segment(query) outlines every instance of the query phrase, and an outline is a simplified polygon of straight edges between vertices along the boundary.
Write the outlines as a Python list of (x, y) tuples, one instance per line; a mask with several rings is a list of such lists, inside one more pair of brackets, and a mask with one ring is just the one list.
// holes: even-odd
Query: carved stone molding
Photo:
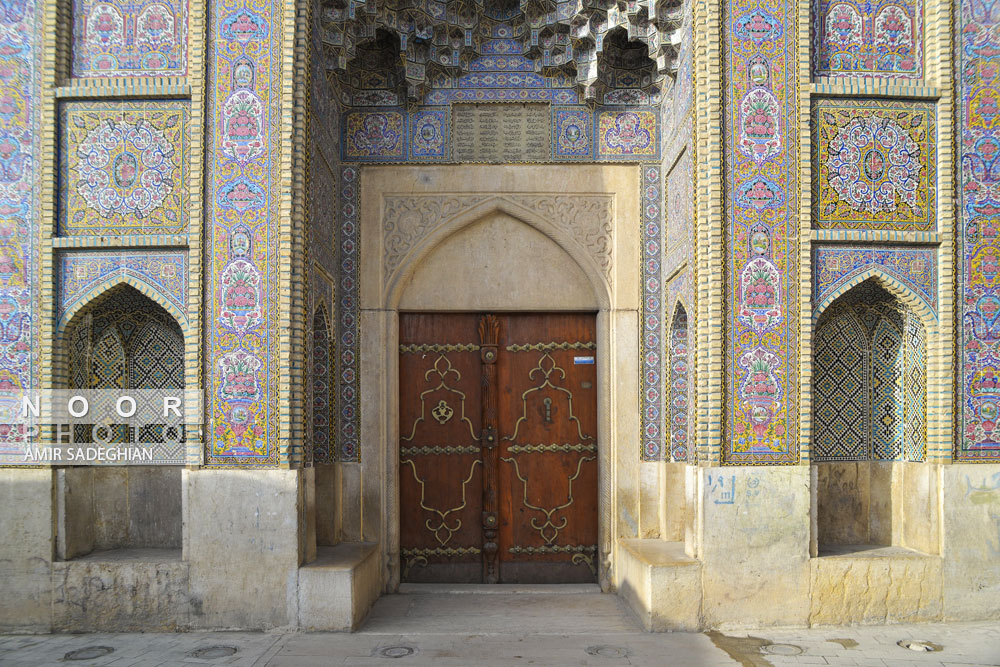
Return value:
[(382, 219), (384, 274), (385, 280), (393, 275), (405, 257), (418, 242), (429, 235), (443, 223), (464, 211), (492, 198), (493, 195), (484, 194), (474, 195), (459, 195), (438, 194), (434, 195), (388, 195), (384, 197), (384, 210)]
[(558, 227), (585, 248), (601, 269), (611, 285), (612, 281), (613, 194), (597, 195), (512, 195), (502, 197), (536, 213)]
[(466, 211), (490, 201), (505, 202), (530, 211), (544, 219), (581, 245), (599, 266), (609, 284), (613, 284), (612, 258), (613, 236), (613, 194), (581, 195), (520, 194), (516, 195), (462, 194), (435, 194), (431, 195), (386, 195), (383, 199), (384, 206), (382, 219), (384, 279), (387, 283), (413, 248), (422, 240), (452, 219)]

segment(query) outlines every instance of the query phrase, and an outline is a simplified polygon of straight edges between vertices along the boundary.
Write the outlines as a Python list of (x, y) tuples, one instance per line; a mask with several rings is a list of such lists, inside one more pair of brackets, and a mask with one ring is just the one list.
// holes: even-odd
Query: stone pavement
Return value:
[[(570, 666), (644, 665), (776, 667), (780, 665), (841, 665), (882, 667), (962, 665), (1000, 665), (1000, 622), (880, 626), (814, 629), (763, 629), (748, 631), (649, 634), (641, 631), (617, 596), (597, 593), (590, 587), (493, 587), (488, 593), (481, 587), (407, 587), (407, 593), (380, 598), (363, 628), (354, 634), (283, 632), (198, 632), (175, 634), (0, 635), (0, 666), (65, 667), (73, 664), (120, 667), (191, 667), (195, 665), (229, 665), (245, 667), (304, 667), (342, 665), (370, 665), (483, 667), (521, 665)], [(896, 645), (899, 640), (924, 641), (935, 651), (919, 652)]]

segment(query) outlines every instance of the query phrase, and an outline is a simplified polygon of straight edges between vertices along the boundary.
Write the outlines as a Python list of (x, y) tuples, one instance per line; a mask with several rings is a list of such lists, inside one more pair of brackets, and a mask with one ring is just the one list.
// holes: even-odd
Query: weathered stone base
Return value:
[(941, 558), (902, 548), (882, 547), (860, 551), (811, 558), (810, 625), (878, 624), (925, 622), (941, 619), (942, 563)]
[(52, 563), (53, 605), (53, 630), (66, 632), (97, 631), (172, 631), (189, 628), (190, 613), (188, 564), (182, 561), (180, 550), (154, 549), (136, 549), (99, 552), (74, 560)]
[[(901, 501), (884, 514), (891, 522), (888, 539), (919, 544), (860, 545), (816, 544), (816, 471), (804, 466), (778, 468), (681, 466), (652, 472), (639, 515), (648, 538), (618, 536), (609, 552), (607, 588), (622, 596), (649, 630), (890, 623), (988, 619), (1000, 616), (1000, 465), (904, 464), (891, 472), (893, 494)], [(0, 470), (0, 631), (17, 632), (299, 628), (313, 630), (351, 630), (359, 627), (378, 595), (393, 590), (389, 549), (375, 540), (316, 547), (317, 533), (326, 531), (324, 541), (339, 538), (337, 529), (315, 530), (317, 474), (293, 470), (183, 470), (179, 480), (184, 513), (183, 550), (146, 548), (99, 550), (71, 559), (57, 559), (60, 518), (60, 471), (24, 468)], [(656, 485), (664, 485), (675, 520), (657, 522)], [(351, 493), (338, 472), (324, 496)], [(392, 507), (379, 521), (396, 522)]]
[(298, 594), (298, 628), (313, 631), (349, 631), (357, 628), (380, 595), (382, 589), (377, 544), (341, 544), (334, 547), (321, 547), (315, 561), (299, 569)]
[(695, 631), (701, 628), (701, 563), (685, 554), (683, 543), (658, 540), (622, 539), (619, 551), (619, 571), (622, 581), (619, 588), (619, 593), (629, 605), (647, 631)]

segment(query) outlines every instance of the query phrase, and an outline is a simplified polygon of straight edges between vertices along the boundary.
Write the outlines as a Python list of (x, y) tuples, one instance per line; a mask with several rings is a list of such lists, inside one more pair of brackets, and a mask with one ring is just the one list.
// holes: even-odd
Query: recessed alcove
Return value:
[(621, 27), (610, 30), (604, 38), (603, 49), (598, 57), (598, 84), (604, 104), (615, 105), (623, 104), (628, 105), (657, 103), (661, 92), (662, 81), (657, 70), (657, 64), (649, 56), (649, 50), (642, 41), (630, 41), (627, 31)]
[(940, 581), (938, 467), (926, 462), (926, 331), (933, 323), (912, 307), (904, 289), (875, 277), (861, 282), (832, 302), (817, 319), (814, 336), (812, 483), (813, 512), (810, 623), (819, 624), (854, 622), (904, 622), (935, 618), (939, 599), (927, 596), (928, 582)]
[[(131, 558), (180, 559), (182, 543), (182, 470), (179, 466), (157, 465), (88, 465), (57, 469), (57, 557), (63, 561), (81, 557), (115, 559), (114, 551), (127, 550)], [(180, 325), (163, 307), (128, 284), (112, 287), (75, 313), (61, 336), (69, 363), (64, 385), (73, 389), (184, 389), (184, 344)], [(83, 446), (95, 439), (90, 427), (77, 425), (74, 429), (74, 442)]]
[(937, 553), (937, 486), (935, 468), (925, 463), (882, 461), (861, 461), (857, 462), (826, 462), (813, 465), (816, 502), (816, 555), (820, 557), (836, 555), (856, 554), (860, 557), (872, 557), (893, 553), (882, 548), (892, 547), (932, 554)]
[(859, 284), (835, 300), (818, 318), (814, 339), (814, 434), (812, 459), (816, 467), (816, 532), (817, 552), (822, 555), (829, 546), (841, 552), (850, 544), (863, 551), (864, 545), (901, 546), (906, 532), (902, 530), (905, 477), (904, 462), (922, 462), (926, 455), (926, 329), (918, 315), (874, 277)]

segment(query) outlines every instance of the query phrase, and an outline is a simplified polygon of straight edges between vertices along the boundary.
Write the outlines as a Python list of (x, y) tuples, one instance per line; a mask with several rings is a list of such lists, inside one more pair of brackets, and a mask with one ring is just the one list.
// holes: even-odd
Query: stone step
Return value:
[(563, 594), (592, 594), (602, 592), (598, 584), (459, 584), (437, 583), (404, 583), (399, 586), (398, 593), (406, 595), (453, 594), (516, 595)]

